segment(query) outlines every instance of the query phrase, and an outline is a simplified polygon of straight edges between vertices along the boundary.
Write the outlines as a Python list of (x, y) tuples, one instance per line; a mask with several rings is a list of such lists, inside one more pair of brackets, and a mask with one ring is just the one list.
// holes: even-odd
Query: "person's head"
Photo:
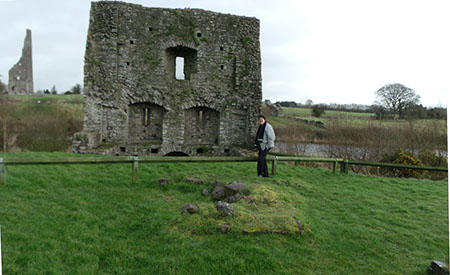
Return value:
[(263, 115), (259, 115), (258, 119), (260, 124), (263, 125), (266, 121), (264, 116)]

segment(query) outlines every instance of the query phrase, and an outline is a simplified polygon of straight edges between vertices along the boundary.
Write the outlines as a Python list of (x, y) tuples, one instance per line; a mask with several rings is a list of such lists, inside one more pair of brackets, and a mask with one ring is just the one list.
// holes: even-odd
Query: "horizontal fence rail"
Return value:
[(422, 170), (435, 171), (444, 172), (448, 172), (448, 168), (444, 167), (421, 166), (417, 165), (407, 165), (391, 163), (379, 163), (375, 162), (359, 161), (354, 161), (348, 160), (348, 164), (352, 165), (369, 166), (374, 166), (390, 168), (402, 168), (407, 169)]
[[(76, 164), (94, 164), (117, 163), (132, 163), (132, 183), (138, 182), (138, 163), (149, 163), (153, 162), (157, 163), (166, 162), (253, 162), (257, 161), (257, 157), (146, 157), (124, 156), (115, 156), (113, 157), (84, 157), (62, 158), (0, 158), (0, 184), (6, 185), (6, 166), (23, 165), (53, 165)], [(340, 173), (347, 174), (349, 165), (373, 166), (402, 169), (410, 169), (434, 171), (444, 172), (448, 172), (448, 168), (444, 167), (436, 167), (385, 163), (358, 161), (351, 161), (338, 158), (316, 158), (306, 157), (284, 156), (268, 156), (267, 160), (272, 162), (272, 174), (276, 175), (277, 165), (278, 161), (299, 163), (302, 162), (312, 162), (333, 163), (332, 170), (335, 174), (340, 164)]]

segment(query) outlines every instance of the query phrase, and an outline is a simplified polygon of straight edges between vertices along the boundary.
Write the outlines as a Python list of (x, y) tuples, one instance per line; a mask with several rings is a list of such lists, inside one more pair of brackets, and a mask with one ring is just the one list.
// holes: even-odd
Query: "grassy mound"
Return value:
[[(6, 274), (25, 273), (212, 273), (377, 273), (392, 273), (407, 274), (424, 272), (432, 259), (449, 262), (448, 199), (448, 182), (444, 181), (380, 178), (370, 176), (333, 174), (329, 171), (279, 163), (277, 175), (269, 179), (256, 177), (256, 163), (160, 163), (139, 165), (140, 183), (131, 184), (131, 164), (106, 165), (26, 166), (7, 167), (7, 186), (0, 186), (0, 223), (2, 227), (2, 256), (3, 270)], [(202, 188), (208, 188), (216, 180), (226, 183), (237, 180), (244, 182), (254, 203), (243, 200), (232, 205), (239, 211), (235, 216), (223, 218), (218, 216), (211, 198), (201, 194)], [(21, 153), (4, 155), (0, 157), (64, 157), (70, 154), (56, 153)], [(197, 203), (202, 211), (198, 214), (181, 214), (181, 208), (186, 203)], [(169, 177), (173, 184), (161, 186), (154, 181), (161, 177)], [(226, 235), (215, 229), (226, 222), (232, 229)], [(186, 177), (199, 177), (205, 184), (187, 184)], [(284, 231), (288, 234), (241, 234), (244, 230), (251, 232), (267, 232)], [(298, 234), (296, 219), (303, 225), (308, 234)]]

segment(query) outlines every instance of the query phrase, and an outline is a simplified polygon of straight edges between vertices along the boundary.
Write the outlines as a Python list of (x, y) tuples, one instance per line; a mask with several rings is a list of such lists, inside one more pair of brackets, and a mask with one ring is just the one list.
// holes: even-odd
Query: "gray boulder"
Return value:
[(220, 214), (222, 216), (227, 217), (225, 216), (230, 216), (234, 215), (237, 211), (235, 208), (228, 203), (220, 201), (215, 205), (215, 206), (217, 210)]
[(212, 195), (213, 199), (218, 200), (224, 200), (232, 202), (239, 200), (239, 196), (235, 196), (241, 191), (245, 189), (245, 185), (244, 183), (240, 181), (236, 181), (232, 182), (225, 186), (222, 182), (216, 181), (213, 186), (212, 191)]
[(202, 180), (198, 179), (199, 178), (190, 177), (186, 179), (187, 184), (188, 183), (195, 184), (203, 184)]
[(225, 185), (219, 181), (216, 181), (213, 186), (211, 192), (213, 199), (218, 200), (222, 200), (226, 198), (225, 191)]
[(428, 273), (431, 274), (450, 274), (449, 271), (448, 266), (444, 263), (439, 261), (433, 260), (431, 263), (431, 264), (428, 269)]
[(229, 203), (234, 203), (244, 198), (244, 196), (242, 196), (238, 193), (234, 194), (233, 196), (225, 198), (227, 199), (225, 200)]
[(236, 181), (232, 182), (227, 185), (225, 185), (226, 191), (226, 193), (230, 193), (232, 197), (232, 195), (236, 194), (245, 189), (245, 184), (243, 182), (239, 181)]
[(228, 224), (223, 224), (225, 225), (221, 225), (216, 228), (216, 230), (221, 231), (223, 233), (228, 233), (231, 229), (230, 225)]
[(200, 211), (200, 209), (197, 204), (194, 204), (186, 203), (182, 208), (181, 212), (184, 213), (188, 213), (192, 214), (196, 213)]
[(157, 181), (156, 182), (161, 185), (167, 185), (171, 184), (171, 183), (170, 179), (166, 178), (159, 178), (155, 180)]

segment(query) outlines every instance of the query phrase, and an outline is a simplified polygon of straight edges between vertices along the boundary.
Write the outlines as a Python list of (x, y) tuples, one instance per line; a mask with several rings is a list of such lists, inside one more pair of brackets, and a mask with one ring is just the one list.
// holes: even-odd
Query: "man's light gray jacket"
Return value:
[(269, 149), (274, 147), (274, 142), (276, 137), (272, 126), (268, 123), (266, 121), (266, 126), (264, 132), (263, 139), (260, 143), (261, 150)]

